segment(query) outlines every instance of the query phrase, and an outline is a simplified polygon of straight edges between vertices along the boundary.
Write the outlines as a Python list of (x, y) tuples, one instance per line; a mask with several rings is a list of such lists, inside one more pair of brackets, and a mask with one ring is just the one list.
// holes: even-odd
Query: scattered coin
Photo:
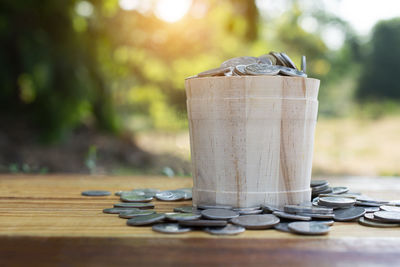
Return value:
[(305, 74), (307, 70), (306, 63), (306, 57), (304, 54), (301, 58), (301, 72), (302, 70)]
[(280, 69), (276, 66), (275, 65), (261, 64), (250, 64), (252, 65), (247, 65), (245, 68), (247, 74), (252, 75), (277, 75), (279, 72), (280, 74)]
[(245, 228), (239, 225), (227, 224), (226, 226), (220, 227), (208, 227), (204, 229), (204, 231), (214, 235), (236, 235), (244, 232), (245, 230)]
[(212, 227), (225, 226), (227, 225), (227, 221), (223, 220), (192, 220), (188, 221), (179, 221), (179, 224), (184, 226), (199, 227)]
[(330, 229), (329, 226), (326, 225), (322, 223), (310, 222), (291, 222), (293, 223), (289, 223), (288, 228), (294, 233), (308, 235), (323, 235), (328, 233)]
[(374, 207), (378, 207), (378, 208), (384, 204), (372, 202), (358, 201), (356, 201), (355, 205), (360, 206)]
[(279, 211), (274, 211), (272, 214), (280, 218), (292, 220), (306, 221), (310, 221), (311, 219), (311, 217), (299, 215), (293, 214), (288, 213)]
[(159, 189), (145, 188), (143, 189), (134, 189), (130, 192), (135, 192), (139, 194), (151, 197), (155, 197), (155, 194), (161, 191)]
[(282, 211), (276, 207), (270, 206), (272, 205), (262, 204), (261, 206), (261, 210), (262, 209), (264, 213), (271, 213), (275, 211)]
[(126, 211), (119, 213), (119, 217), (122, 218), (128, 218), (126, 219), (132, 218), (137, 216), (141, 216), (148, 215), (156, 213), (155, 211), (151, 210), (142, 210), (138, 209), (136, 210)]
[(236, 67), (235, 65), (234, 71), (236, 74), (241, 75), (247, 75), (246, 71), (245, 69), (246, 65), (237, 65)]
[(283, 59), (284, 60), (286, 65), (289, 67), (294, 69), (297, 70), (297, 68), (293, 61), (291, 60), (289, 56), (282, 52), (280, 54)]
[(337, 197), (321, 197), (323, 198), (319, 198), (318, 204), (320, 204), (324, 206), (333, 207), (349, 207), (355, 204), (356, 200), (351, 198)]
[(329, 183), (328, 182), (327, 180), (311, 180), (310, 186), (312, 187), (321, 186)]
[(325, 214), (309, 213), (296, 213), (299, 215), (304, 216), (308, 216), (313, 218), (314, 219), (332, 219), (334, 218), (334, 214), (333, 213), (331, 214)]
[(400, 207), (392, 206), (382, 205), (384, 206), (380, 206), (380, 210), (387, 211), (400, 212)]
[(213, 205), (201, 204), (197, 206), (197, 208), (202, 209), (226, 209), (230, 210), (234, 208), (232, 206), (224, 205)]
[(394, 223), (400, 222), (400, 212), (390, 211), (379, 211), (373, 213), (374, 217), (384, 222), (396, 222)]
[(324, 191), (330, 188), (330, 187), (329, 183), (327, 183), (325, 184), (312, 187), (312, 190), (313, 192), (318, 191), (316, 192), (320, 191)]
[(157, 199), (163, 201), (174, 201), (183, 200), (185, 197), (185, 192), (179, 191), (164, 191), (157, 193), (156, 196)]
[(324, 224), (328, 226), (332, 226), (333, 225), (335, 221), (333, 220), (320, 220), (316, 221), (311, 221), (313, 222), (320, 223)]
[(110, 196), (111, 194), (112, 193), (108, 191), (98, 190), (87, 190), (89, 191), (84, 191), (80, 194), (83, 196)]
[(136, 208), (105, 208), (107, 209), (103, 209), (103, 213), (114, 214), (120, 214), (121, 212), (134, 211), (139, 210)]
[(329, 214), (333, 212), (333, 209), (331, 208), (326, 208), (310, 206), (300, 205), (287, 205), (285, 206), (284, 207), (284, 211), (290, 213), (305, 213), (314, 214), (312, 213), (319, 214)]
[(141, 216), (138, 216), (131, 218), (127, 220), (127, 225), (132, 226), (147, 225), (162, 221), (165, 217), (165, 215), (164, 214), (160, 214), (157, 213), (153, 214)]
[(166, 218), (169, 220), (174, 221), (179, 221), (194, 220), (199, 219), (201, 216), (201, 214), (185, 213), (175, 213), (173, 214), (166, 214)]
[(255, 207), (250, 207), (238, 208), (234, 208), (231, 210), (236, 211), (247, 211), (260, 210), (260, 206), (253, 206)]
[(366, 212), (364, 208), (360, 207), (352, 207), (350, 208), (338, 209), (334, 211), (334, 220), (337, 221), (351, 221), (359, 218), (363, 216)]
[(198, 210), (192, 206), (180, 206), (182, 207), (177, 207), (173, 209), (176, 212), (189, 213), (200, 214), (200, 210)]
[(282, 57), (280, 53), (271, 51), (270, 54), (271, 55), (274, 57), (275, 57), (276, 61), (276, 65), (287, 66), (284, 59)]
[(156, 224), (152, 226), (152, 230), (157, 232), (169, 234), (176, 234), (189, 232), (193, 229), (192, 228), (183, 226), (176, 223), (163, 223), (159, 224)]
[(229, 59), (225, 61), (221, 64), (221, 68), (232, 67), (234, 67), (238, 65), (246, 65), (253, 64), (258, 62), (258, 58), (254, 57), (246, 56), (242, 56), (244, 57), (237, 57)]
[(400, 224), (390, 223), (381, 222), (377, 221), (373, 221), (368, 219), (364, 217), (360, 217), (362, 218), (359, 218), (358, 222), (362, 225), (371, 227), (386, 228), (396, 227), (400, 227)]
[(380, 210), (380, 208), (378, 207), (371, 207), (363, 206), (364, 210), (365, 208), (366, 213), (372, 213)]
[(154, 204), (148, 203), (143, 203), (125, 202), (121, 202), (123, 203), (118, 203), (114, 204), (114, 207), (117, 208), (131, 208), (148, 209), (152, 209), (154, 208)]
[(274, 226), (275, 229), (282, 232), (289, 232), (287, 233), (291, 232), (289, 228), (288, 227), (289, 222), (281, 222), (275, 225)]
[(231, 222), (237, 225), (243, 226), (247, 229), (267, 229), (272, 227), (280, 222), (279, 218), (272, 214), (264, 214), (262, 215), (247, 215), (241, 216), (231, 219)]
[(220, 68), (216, 68), (212, 69), (202, 72), (197, 75), (199, 77), (216, 76), (222, 76), (226, 73), (232, 71), (232, 67), (218, 67)]
[(121, 201), (126, 202), (149, 202), (153, 200), (153, 198), (152, 196), (140, 195), (139, 193), (130, 191), (128, 192), (123, 192), (120, 197)]
[(257, 210), (242, 210), (236, 211), (241, 215), (250, 215), (259, 214), (263, 213), (263, 210), (259, 209)]
[(332, 193), (335, 194), (340, 194), (347, 193), (349, 190), (349, 188), (345, 187), (332, 187), (331, 190), (332, 188)]
[(234, 218), (239, 216), (239, 213), (235, 211), (231, 210), (223, 209), (208, 209), (201, 211), (202, 216), (209, 219), (222, 220), (226, 220)]

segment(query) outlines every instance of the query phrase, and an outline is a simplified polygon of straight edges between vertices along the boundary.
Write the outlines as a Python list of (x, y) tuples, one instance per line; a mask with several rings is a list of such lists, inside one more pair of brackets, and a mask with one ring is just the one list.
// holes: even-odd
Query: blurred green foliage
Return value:
[[(61, 1), (4, 0), (0, 4), (0, 56), (2, 60), (0, 67), (0, 114), (5, 117), (22, 119), (40, 130), (44, 141), (57, 140), (80, 124), (94, 124), (99, 128), (116, 134), (121, 128), (136, 131), (149, 128), (170, 131), (186, 127), (184, 79), (206, 69), (215, 67), (228, 58), (242, 55), (257, 56), (271, 51), (286, 51), (298, 64), (301, 55), (307, 55), (309, 76), (321, 79), (320, 114), (334, 116), (343, 115), (351, 109), (358, 76), (361, 70), (363, 76), (356, 97), (373, 96), (399, 97), (399, 90), (392, 89), (398, 61), (391, 60), (391, 53), (398, 53), (400, 26), (399, 21), (381, 23), (376, 27), (372, 44), (372, 51), (366, 57), (366, 63), (360, 64), (365, 58), (358, 38), (347, 23), (329, 13), (320, 6), (309, 9), (302, 9), (302, 1), (288, 1), (287, 9), (280, 17), (261, 16), (255, 1), (225, 0), (194, 0), (188, 14), (180, 21), (170, 24), (159, 19), (153, 13), (121, 9), (117, 0)], [(344, 45), (338, 50), (330, 50), (321, 37), (322, 33), (329, 27), (337, 27), (345, 36)], [(306, 31), (299, 23), (306, 17), (315, 19), (318, 27), (313, 31)], [(147, 1), (154, 8), (158, 1)], [(385, 84), (380, 82), (384, 76)]]
[(369, 45), (366, 49), (365, 56), (363, 63), (364, 66), (362, 72), (359, 85), (356, 92), (358, 99), (365, 100), (373, 100), (375, 99), (386, 100), (390, 99), (395, 100), (400, 100), (400, 84), (397, 79), (398, 72), (400, 68), (400, 18), (379, 22), (374, 28), (371, 40)]

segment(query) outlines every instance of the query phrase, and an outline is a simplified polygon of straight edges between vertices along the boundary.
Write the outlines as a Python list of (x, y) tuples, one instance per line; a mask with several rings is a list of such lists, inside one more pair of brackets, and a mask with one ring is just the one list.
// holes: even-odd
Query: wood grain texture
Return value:
[[(329, 235), (317, 237), (306, 237), (270, 230), (253, 230), (234, 237), (224, 237), (214, 236), (198, 231), (180, 235), (165, 235), (151, 231), (151, 227), (126, 227), (126, 220), (113, 215), (102, 213), (102, 209), (110, 207), (119, 200), (117, 196), (101, 197), (84, 197), (79, 194), (85, 190), (97, 189), (114, 191), (138, 188), (148, 188), (173, 189), (192, 186), (191, 178), (139, 177), (81, 176), (60, 176), (0, 176), (0, 266), (19, 266), (28, 264), (32, 266), (52, 266), (56, 265), (75, 266), (114, 266), (118, 264), (167, 266), (188, 265), (241, 265), (245, 264), (262, 265), (268, 263), (272, 266), (276, 265), (321, 266), (346, 265), (356, 266), (362, 264), (395, 266), (400, 264), (400, 228), (385, 229), (364, 227), (354, 223), (335, 223)], [(374, 178), (350, 177), (341, 179), (329, 179), (332, 185), (341, 185), (348, 186), (354, 191), (361, 191), (373, 197), (383, 199), (400, 199), (400, 178)], [(173, 207), (190, 204), (190, 201), (180, 202), (164, 202), (154, 201), (158, 212), (172, 211)]]
[(188, 113), (194, 186), (193, 197), (194, 204), (219, 204), (237, 207), (249, 207), (261, 204), (267, 204), (281, 207), (286, 204), (298, 204), (310, 198), (311, 193), (309, 188), (313, 151), (314, 134), (317, 116), (319, 80), (306, 78), (279, 76), (234, 76), (230, 77), (210, 77), (190, 79), (186, 80), (187, 105)]

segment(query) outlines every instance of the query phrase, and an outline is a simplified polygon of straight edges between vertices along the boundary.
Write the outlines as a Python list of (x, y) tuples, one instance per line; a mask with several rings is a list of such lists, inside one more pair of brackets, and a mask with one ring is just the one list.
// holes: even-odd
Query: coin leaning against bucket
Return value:
[(274, 76), (278, 75), (300, 77), (307, 77), (306, 70), (306, 57), (302, 55), (301, 62), (301, 70), (298, 69), (295, 64), (289, 56), (283, 52), (271, 52), (268, 54), (262, 55), (258, 57), (251, 57), (247, 56), (231, 58), (223, 62), (220, 67), (215, 68), (204, 71), (188, 78), (224, 76), (239, 76), (254, 75), (258, 76), (263, 75)]

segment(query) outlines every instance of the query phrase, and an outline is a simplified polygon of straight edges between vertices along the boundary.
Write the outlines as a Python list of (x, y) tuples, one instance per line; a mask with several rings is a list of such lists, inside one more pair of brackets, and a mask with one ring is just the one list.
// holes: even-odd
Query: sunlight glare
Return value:
[(167, 22), (171, 23), (176, 22), (185, 16), (185, 15), (188, 11), (191, 5), (192, 1), (190, 0), (159, 0), (156, 5), (155, 11), (155, 15), (160, 19), (166, 22)]

